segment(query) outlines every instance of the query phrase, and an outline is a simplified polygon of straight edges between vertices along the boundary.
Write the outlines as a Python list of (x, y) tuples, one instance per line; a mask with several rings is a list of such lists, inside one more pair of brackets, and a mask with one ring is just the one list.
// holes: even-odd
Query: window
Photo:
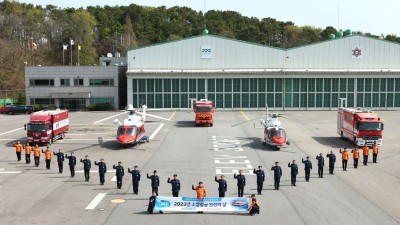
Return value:
[(208, 88), (208, 92), (215, 92), (215, 79), (209, 79), (207, 80)]
[(147, 79), (146, 86), (147, 86), (147, 90), (145, 91), (150, 92), (154, 92), (154, 79)]
[[(114, 86), (114, 79), (90, 79), (89, 82), (90, 86)], [(82, 80), (78, 82), (82, 82), (75, 86), (82, 86), (83, 84), (83, 80), (84, 79), (79, 79)], [(75, 80), (74, 81), (75, 83)]]
[(54, 104), (54, 99), (48, 98), (34, 98), (30, 99), (30, 104), (33, 105), (35, 104), (40, 105), (49, 105)]
[(70, 79), (68, 78), (64, 79), (60, 79), (60, 86), (70, 86)]
[(178, 79), (173, 79), (171, 80), (172, 84), (171, 83), (172, 87), (172, 92), (174, 92), (178, 93), (179, 91), (180, 86), (179, 83), (180, 85), (180, 80)]
[(54, 79), (30, 79), (29, 82), (30, 86), (54, 86)]
[(112, 97), (108, 98), (91, 98), (90, 100), (90, 104), (108, 103), (114, 106), (114, 98)]
[(75, 80), (74, 78), (74, 86), (83, 86), (84, 82), (83, 83), (83, 79), (76, 78)]

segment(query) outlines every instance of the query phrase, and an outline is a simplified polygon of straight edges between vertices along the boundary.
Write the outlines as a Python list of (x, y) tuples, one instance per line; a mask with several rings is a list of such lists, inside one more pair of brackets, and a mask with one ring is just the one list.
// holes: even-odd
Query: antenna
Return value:
[(337, 13), (338, 19), (337, 17), (338, 22), (337, 29), (339, 32), (340, 26), (340, 11), (339, 0), (338, 0)]
[(206, 0), (204, 0), (203, 3), (204, 3), (203, 6), (203, 11), (204, 23), (204, 27), (205, 31), (204, 29), (203, 34), (207, 29), (207, 25), (206, 14), (205, 16), (206, 12)]

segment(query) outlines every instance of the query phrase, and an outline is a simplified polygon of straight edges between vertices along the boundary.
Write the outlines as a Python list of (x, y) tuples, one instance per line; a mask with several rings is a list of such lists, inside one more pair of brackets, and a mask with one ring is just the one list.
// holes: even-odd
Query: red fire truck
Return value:
[(65, 134), (69, 129), (69, 116), (67, 110), (46, 110), (40, 111), (31, 114), (29, 123), (25, 124), (25, 130), (27, 130), (27, 141), (30, 143), (47, 144), (52, 144), (52, 142), (56, 140), (65, 138)]
[(381, 120), (377, 113), (375, 113), (370, 110), (363, 108), (346, 108), (342, 107), (338, 109), (337, 126), (337, 132), (341, 137), (343, 139), (348, 139), (354, 142), (358, 146), (372, 146), (373, 142), (380, 146), (382, 145), (382, 136), (384, 125)]
[(193, 105), (193, 109), (196, 115), (195, 118), (195, 126), (203, 125), (207, 125), (208, 124), (211, 126), (213, 126), (213, 113), (215, 110), (214, 105), (213, 107), (213, 102), (206, 99), (201, 99), (200, 101), (196, 101)]

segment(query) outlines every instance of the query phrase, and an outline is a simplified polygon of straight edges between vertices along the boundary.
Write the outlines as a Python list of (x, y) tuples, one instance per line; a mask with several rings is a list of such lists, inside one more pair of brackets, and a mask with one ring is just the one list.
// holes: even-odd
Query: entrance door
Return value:
[(69, 110), (75, 111), (75, 110), (79, 111), (81, 110), (85, 110), (86, 108), (86, 100), (84, 99), (61, 99), (61, 105), (65, 108)]

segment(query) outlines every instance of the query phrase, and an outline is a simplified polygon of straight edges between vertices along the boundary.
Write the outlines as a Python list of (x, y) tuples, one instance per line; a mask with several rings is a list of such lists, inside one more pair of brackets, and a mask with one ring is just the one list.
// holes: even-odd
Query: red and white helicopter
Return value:
[(124, 145), (125, 147), (134, 146), (142, 143), (149, 142), (149, 137), (145, 135), (145, 129), (144, 124), (146, 120), (146, 116), (149, 116), (165, 120), (169, 120), (168, 119), (154, 115), (146, 114), (147, 105), (142, 105), (142, 112), (138, 112), (132, 105), (128, 105), (127, 111), (129, 111), (129, 114), (124, 120), (122, 124), (118, 119), (114, 119), (114, 124), (118, 124), (117, 135), (116, 140), (120, 145)]
[(267, 110), (266, 119), (260, 119), (260, 123), (264, 126), (264, 136), (263, 145), (269, 145), (275, 147), (278, 151), (282, 146), (286, 145), (290, 145), (290, 142), (287, 135), (285, 130), (282, 126), (281, 123), (278, 118), (278, 114), (273, 112), (269, 118), (268, 110), (268, 106), (267, 105)]

